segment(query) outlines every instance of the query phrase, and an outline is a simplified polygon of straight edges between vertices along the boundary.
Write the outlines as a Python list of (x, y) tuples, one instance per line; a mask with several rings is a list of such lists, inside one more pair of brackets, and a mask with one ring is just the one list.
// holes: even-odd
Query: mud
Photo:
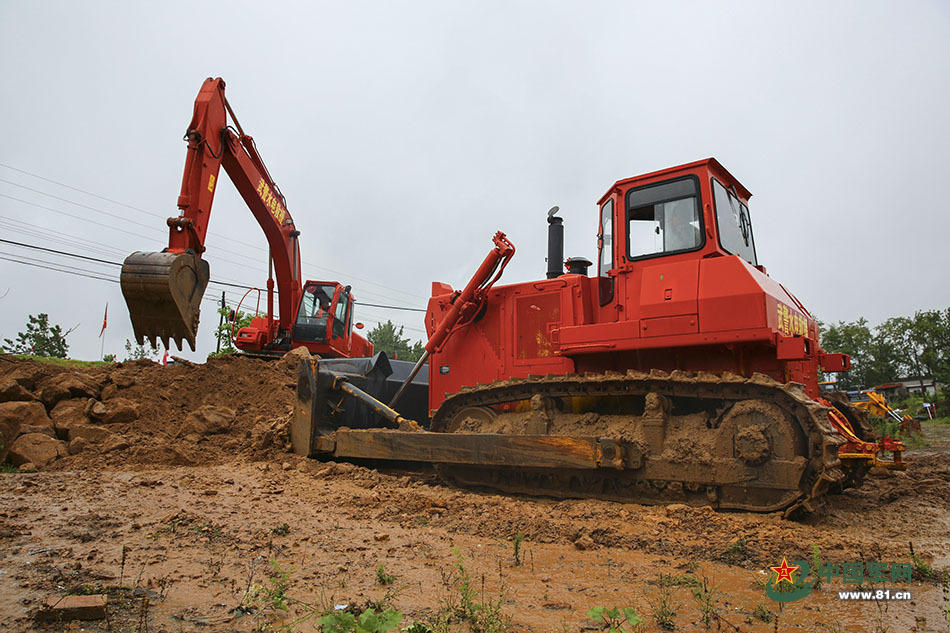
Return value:
[[(814, 548), (827, 562), (911, 562), (910, 543), (921, 560), (937, 568), (950, 566), (950, 426), (924, 425), (931, 445), (907, 454), (908, 473), (871, 472), (862, 488), (830, 498), (828, 513), (794, 522), (775, 514), (717, 513), (710, 509), (500, 495), (445, 487), (431, 470), (376, 470), (356, 465), (314, 462), (288, 454), (286, 429), (293, 402), (293, 369), (281, 363), (234, 357), (198, 366), (163, 367), (147, 362), (75, 372), (94, 384), (104, 405), (121, 397), (139, 405), (135, 421), (104, 424), (112, 435), (107, 441), (91, 442), (39, 472), (0, 474), (0, 619), (6, 631), (79, 630), (79, 623), (37, 625), (30, 616), (45, 598), (70, 592), (104, 590), (110, 594), (110, 620), (82, 623), (84, 631), (152, 631), (252, 631), (267, 621), (267, 610), (249, 608), (248, 592), (255, 586), (273, 587), (272, 561), (289, 574), (287, 596), (314, 606), (389, 604), (405, 613), (404, 622), (436, 618), (445, 604), (457, 599), (458, 555), (480, 602), (499, 599), (512, 631), (587, 630), (586, 612), (594, 606), (630, 606), (645, 618), (648, 632), (662, 630), (653, 617), (664, 598), (675, 603), (675, 630), (705, 630), (693, 589), (705, 579), (721, 621), (711, 621), (711, 630), (770, 631), (868, 631), (884, 625), (893, 631), (946, 631), (946, 605), (940, 584), (917, 573), (911, 583), (863, 584), (867, 588), (909, 591), (911, 601), (839, 601), (837, 590), (854, 588), (836, 580), (798, 601), (780, 605), (764, 595), (767, 567), (780, 565), (782, 558), (811, 560)], [(0, 377), (32, 375), (34, 391), (60, 369), (0, 360)], [(202, 406), (233, 412), (221, 421), (188, 418)], [(378, 565), (395, 579), (392, 585), (379, 585)], [(757, 619), (764, 608), (778, 617), (778, 624)], [(301, 630), (318, 630), (312, 619), (295, 625)], [(514, 542), (520, 533), (519, 566), (514, 563)]]

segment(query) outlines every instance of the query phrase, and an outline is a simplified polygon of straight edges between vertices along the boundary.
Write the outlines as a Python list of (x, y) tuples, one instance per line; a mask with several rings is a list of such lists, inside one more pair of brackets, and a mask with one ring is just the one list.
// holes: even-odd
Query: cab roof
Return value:
[(618, 190), (643, 182), (651, 181), (668, 176), (674, 176), (680, 173), (694, 171), (698, 168), (705, 167), (711, 174), (719, 176), (721, 180), (725, 180), (727, 186), (734, 184), (741, 199), (748, 200), (752, 194), (727, 170), (714, 157), (705, 159), (668, 168), (616, 181), (598, 201), (597, 205), (602, 205), (608, 197)]

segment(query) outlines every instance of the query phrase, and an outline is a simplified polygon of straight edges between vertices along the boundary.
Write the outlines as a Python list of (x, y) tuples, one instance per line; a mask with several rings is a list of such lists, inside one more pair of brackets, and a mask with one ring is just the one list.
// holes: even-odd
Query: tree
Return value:
[(132, 361), (149, 359), (153, 360), (157, 359), (158, 354), (158, 350), (144, 345), (133, 345), (131, 341), (126, 339), (125, 345), (126, 355), (125, 361)]
[[(876, 385), (909, 376), (932, 377), (942, 385), (950, 385), (950, 308), (943, 310), (918, 311), (912, 317), (904, 316), (892, 317), (872, 329), (863, 318), (850, 322), (841, 322), (828, 326), (820, 323), (822, 347), (827, 351), (848, 353), (852, 360), (852, 371), (838, 374), (839, 387), (845, 389), (871, 388)], [(941, 399), (948, 400), (945, 394)]]
[(827, 326), (820, 324), (821, 330), (820, 338), (822, 346), (826, 351), (847, 354), (851, 357), (852, 370), (838, 374), (838, 388), (845, 390), (851, 390), (861, 388), (868, 383), (868, 376), (869, 370), (874, 364), (871, 351), (873, 336), (866, 320), (863, 317), (854, 322), (840, 322)]
[(220, 348), (216, 354), (230, 354), (238, 352), (233, 344), (232, 331), (235, 336), (241, 328), (249, 325), (254, 315), (243, 312), (233, 312), (227, 308), (223, 307), (219, 307), (217, 311), (220, 316), (224, 317), (221, 323), (216, 330), (216, 339)]
[(65, 338), (70, 332), (64, 332), (59, 324), (50, 326), (47, 313), (41, 313), (36, 316), (29, 315), (25, 332), (18, 333), (16, 341), (9, 339), (4, 339), (3, 350), (8, 353), (23, 354), (30, 354), (38, 356), (66, 358), (68, 351), (68, 345)]
[(408, 338), (403, 336), (404, 326), (397, 327), (388, 319), (386, 323), (380, 323), (368, 333), (367, 338), (373, 344), (375, 351), (385, 351), (390, 358), (415, 362), (421, 357), (424, 351), (424, 345), (420, 340), (412, 344)]

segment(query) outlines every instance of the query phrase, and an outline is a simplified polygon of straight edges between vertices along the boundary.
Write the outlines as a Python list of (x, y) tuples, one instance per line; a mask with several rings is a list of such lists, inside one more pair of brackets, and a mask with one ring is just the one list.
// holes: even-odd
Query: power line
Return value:
[(64, 255), (80, 259), (101, 263), (121, 266), (122, 264), (115, 262), (87, 256), (63, 251), (59, 251), (52, 249), (39, 246), (14, 241), (0, 238), (0, 242), (17, 246), (33, 249), (59, 255)]
[(16, 186), (41, 195), (83, 208), (117, 219), (149, 229), (155, 229), (153, 225), (136, 222), (120, 215), (108, 212), (89, 205), (71, 200), (33, 188), (15, 182), (0, 178), (0, 182), (2, 182)]
[(150, 211), (85, 190), (74, 186), (51, 179), (4, 163), (0, 163), (0, 166), (57, 185), (124, 207), (157, 217), (162, 217), (162, 214)]
[(425, 309), (395, 306), (384, 305), (355, 301), (354, 302), (355, 305), (361, 305), (365, 306), (381, 308), (399, 310), (406, 311), (423, 312), (427, 312), (427, 310)]
[[(86, 278), (114, 283), (119, 283), (119, 280), (113, 277), (99, 276), (102, 274), (95, 271), (72, 267), (62, 264), (22, 256), (18, 258), (5, 256), (10, 254), (0, 252), (0, 261), (7, 261), (18, 264)], [(377, 315), (369, 314), (363, 320), (380, 324), (386, 321), (394, 321), (390, 318), (383, 319)], [(426, 336), (425, 330), (397, 321), (393, 322), (408, 330), (418, 332)], [(206, 295), (201, 300), (220, 308), (220, 299), (215, 297)], [(225, 299), (225, 303), (227, 307), (236, 309), (242, 306), (239, 301)], [(33, 261), (25, 261), (26, 258)]]
[[(103, 273), (75, 267), (68, 266), (64, 264), (22, 256), (15, 256), (8, 253), (0, 252), (0, 260), (4, 260), (23, 265), (35, 267), (97, 280), (106, 281), (113, 283), (119, 283), (119, 280), (112, 277), (108, 277), (98, 276)], [(219, 300), (210, 296), (206, 296), (201, 300), (210, 302), (219, 306)], [(237, 305), (234, 301), (226, 301), (226, 304), (232, 307)], [(3, 255), (9, 255), (9, 257), (3, 257)]]
[[(3, 243), (25, 248), (41, 251), (88, 261), (121, 267), (123, 263), (88, 256), (61, 250), (53, 249), (32, 244), (0, 238), (0, 243)], [(423, 309), (400, 306), (383, 305), (361, 302), (354, 302), (355, 304), (388, 309), (408, 311), (424, 312), (427, 311)], [(254, 286), (245, 285), (216, 280), (209, 280), (209, 282), (217, 285), (237, 288), (245, 290), (253, 290), (258, 289)]]
[(101, 277), (90, 274), (86, 274), (82, 272), (76, 272), (69, 270), (47, 266), (20, 260), (0, 256), (0, 259), (24, 265), (47, 269), (58, 272), (105, 281), (108, 281), (118, 283), (118, 280), (106, 277)]
[[(12, 196), (8, 194), (0, 193), (0, 196), (25, 204), (46, 210), (85, 222), (94, 222), (93, 220), (40, 204)], [(246, 262), (238, 262), (227, 258), (215, 253), (215, 251), (220, 251), (233, 254), (243, 258), (246, 254), (219, 247), (214, 247), (210, 254), (214, 255), (215, 260), (228, 263), (242, 267), (246, 267)], [(133, 236), (148, 240), (152, 238), (115, 226), (109, 226), (108, 228)], [(390, 299), (394, 298), (377, 292), (365, 291), (370, 295), (380, 296), (386, 299)], [(152, 230), (164, 233), (160, 229), (156, 229), (152, 227), (147, 227)], [(266, 252), (266, 249), (255, 246), (253, 247)], [(252, 286), (238, 285), (237, 287), (247, 288)], [(44, 231), (43, 227), (37, 227)], [(103, 225), (96, 224), (101, 228)]]
[[(76, 187), (20, 169), (0, 162), (0, 166), (82, 193), (155, 217), (162, 217), (162, 215)], [(9, 180), (0, 178), (0, 182), (4, 182), (36, 193), (82, 207), (107, 216), (164, 233), (162, 230), (91, 206), (52, 194)], [(377, 282), (308, 262), (303, 262), (306, 266), (323, 270), (346, 279), (351, 279), (397, 292), (407, 296), (424, 299), (425, 297), (393, 288)], [(223, 239), (266, 253), (269, 249), (231, 237), (219, 236)], [(0, 194), (5, 197), (72, 217), (78, 217), (5, 194)], [(223, 248), (217, 247), (219, 250), (244, 257), (244, 253), (239, 253)], [(387, 298), (392, 298), (382, 294), (369, 292)], [(230, 262), (239, 265), (243, 265), (236, 262)]]

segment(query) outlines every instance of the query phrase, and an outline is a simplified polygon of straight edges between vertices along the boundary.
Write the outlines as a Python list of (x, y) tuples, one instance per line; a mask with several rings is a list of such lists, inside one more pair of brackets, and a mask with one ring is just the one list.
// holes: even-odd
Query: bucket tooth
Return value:
[(179, 350), (183, 349), (182, 339), (186, 340), (194, 352), (201, 301), (210, 277), (209, 264), (192, 253), (134, 252), (126, 258), (123, 264), (120, 278), (122, 291), (128, 307), (135, 337), (139, 345), (148, 339), (153, 348), (157, 348), (157, 340), (161, 340), (167, 350), (170, 346), (169, 339), (174, 340)]

